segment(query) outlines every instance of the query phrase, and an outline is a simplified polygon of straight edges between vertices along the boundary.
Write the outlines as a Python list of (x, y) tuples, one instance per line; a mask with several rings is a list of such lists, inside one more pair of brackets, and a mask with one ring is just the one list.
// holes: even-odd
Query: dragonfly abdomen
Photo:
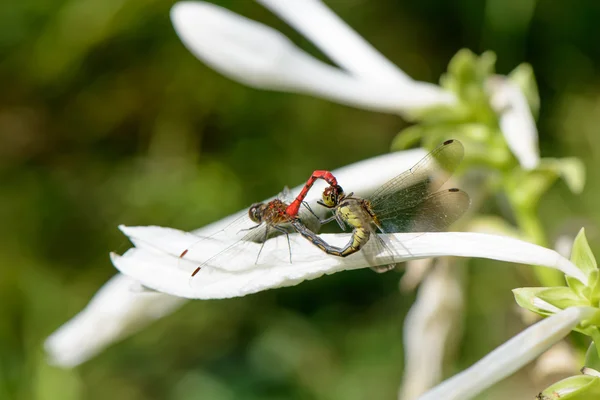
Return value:
[(370, 231), (361, 227), (361, 228), (354, 228), (350, 241), (343, 247), (338, 247), (330, 245), (313, 232), (312, 232), (296, 219), (292, 224), (297, 232), (321, 250), (328, 254), (341, 257), (345, 257), (357, 252), (368, 242), (370, 235)]

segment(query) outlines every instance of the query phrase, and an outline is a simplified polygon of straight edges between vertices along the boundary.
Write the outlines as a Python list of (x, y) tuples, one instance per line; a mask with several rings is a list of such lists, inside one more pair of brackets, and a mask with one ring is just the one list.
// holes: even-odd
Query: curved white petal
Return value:
[[(123, 256), (113, 255), (113, 263), (123, 273), (140, 281), (143, 285), (162, 292), (187, 298), (214, 299), (241, 296), (269, 289), (296, 285), (302, 281), (341, 271), (368, 267), (362, 252), (343, 258), (326, 255), (310, 243), (297, 235), (292, 235), (293, 264), (289, 263), (288, 247), (284, 237), (273, 238), (267, 242), (262, 251), (260, 261), (256, 265), (256, 259), (261, 244), (245, 243), (243, 252), (237, 253), (203, 268), (194, 278), (189, 278), (195, 268), (229, 246), (231, 242), (207, 239), (197, 244), (197, 238), (188, 233), (169, 228), (151, 227), (121, 227), (122, 231), (139, 247), (127, 251)], [(485, 234), (449, 232), (445, 233), (400, 233), (381, 236), (395, 253), (394, 262), (414, 259), (445, 256), (478, 257), (519, 263), (539, 265), (557, 269), (585, 282), (584, 274), (568, 260), (552, 250), (512, 238)], [(331, 244), (340, 246), (349, 240), (349, 234), (323, 234), (322, 238)], [(377, 265), (386, 265), (392, 261), (387, 253), (373, 254)], [(191, 249), (183, 260), (176, 257), (185, 249)]]
[(468, 400), (499, 381), (510, 375), (531, 361), (567, 335), (578, 323), (592, 315), (596, 311), (592, 308), (586, 307), (575, 307), (566, 309), (535, 324), (497, 348), (472, 366), (442, 383), (419, 398), (419, 400)]
[(232, 79), (257, 88), (305, 93), (360, 108), (389, 113), (401, 113), (442, 104), (452, 104), (455, 100), (454, 96), (431, 84), (416, 82), (398, 87), (385, 82), (372, 82), (360, 80), (339, 69), (323, 63), (300, 49), (281, 33), (269, 27), (212, 4), (201, 2), (179, 2), (172, 7), (171, 18), (176, 31), (187, 48), (197, 57), (215, 69)]
[(308, 38), (338, 65), (355, 75), (366, 80), (391, 83), (398, 85), (411, 83), (412, 79), (375, 49), (333, 12), (321, 0), (257, 0), (274, 12)]
[(432, 270), (425, 278), (419, 289), (417, 297), (404, 322), (404, 337), (405, 365), (399, 399), (406, 400), (413, 400), (441, 381), (443, 375), (444, 357), (447, 352), (452, 340), (457, 338), (462, 330), (464, 303), (463, 287), (462, 278), (464, 267), (453, 262), (456, 258), (438, 258)]
[[(119, 273), (106, 283), (96, 294), (85, 309), (55, 332), (46, 340), (45, 347), (53, 363), (63, 367), (72, 367), (86, 361), (112, 343), (136, 332), (151, 322), (173, 311), (187, 300), (178, 297), (174, 297), (161, 293), (146, 292), (138, 290), (140, 286), (139, 282)], [(334, 174), (342, 185), (346, 185), (365, 195), (371, 192), (397, 174), (409, 168), (424, 156), (426, 152), (422, 148), (408, 151), (392, 153), (366, 160), (335, 170)], [(220, 230), (242, 215), (247, 213), (246, 209), (235, 214), (199, 229), (193, 232), (200, 235), (209, 235)], [(321, 192), (318, 182), (306, 198), (314, 205)], [(135, 243), (151, 254), (162, 254), (140, 240)], [(295, 195), (300, 191), (301, 185), (292, 191)], [(162, 238), (158, 236), (152, 239), (162, 242)], [(168, 229), (165, 241), (170, 238)]]
[(144, 327), (150, 323), (172, 312), (186, 301), (182, 298), (170, 296), (162, 293), (137, 290), (139, 283), (133, 279), (123, 275), (116, 275), (103, 286), (95, 295), (87, 306), (82, 311), (47, 338), (45, 342), (45, 349), (49, 356), (51, 363), (63, 367), (73, 367), (96, 355), (108, 345)]
[(540, 158), (539, 154), (538, 135), (537, 128), (526, 98), (524, 94), (518, 86), (505, 77), (501, 76), (493, 76), (488, 83), (488, 88), (491, 96), (490, 100), (493, 108), (499, 116), (499, 121), (501, 130), (509, 147), (524, 169), (534, 169), (539, 163)]

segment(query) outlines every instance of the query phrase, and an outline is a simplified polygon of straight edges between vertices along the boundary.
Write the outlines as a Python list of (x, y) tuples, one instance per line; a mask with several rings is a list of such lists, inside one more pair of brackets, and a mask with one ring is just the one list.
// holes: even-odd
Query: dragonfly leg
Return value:
[[(259, 258), (261, 253), (268, 238), (269, 230), (269, 225), (267, 225), (265, 230), (265, 234), (260, 248), (256, 259), (255, 261), (255, 265), (258, 264)], [(255, 228), (254, 226), (253, 228), (249, 228), (249, 230)]]
[(289, 234), (283, 227), (277, 226), (273, 226), (273, 228), (282, 233), (285, 235), (287, 240), (289, 253), (290, 265), (292, 262), (292, 254), (290, 241)]
[(263, 224), (258, 224), (249, 228), (245, 228), (240, 230), (239, 232), (249, 231), (257, 228), (261, 226)]
[(302, 203), (305, 207), (320, 223), (321, 221), (320, 219), (312, 209), (308, 203), (309, 202), (303, 201)]
[[(323, 225), (328, 223), (336, 219), (336, 216), (334, 215), (328, 218), (324, 219), (320, 219), (312, 209), (307, 202), (303, 202), (303, 204), (315, 218), (319, 221), (320, 225)], [(344, 229), (345, 231), (345, 226), (340, 225), (343, 231)]]
[(344, 231), (346, 230), (346, 224), (345, 224), (343, 219), (336, 213), (329, 219), (331, 220), (335, 219), (341, 229)]

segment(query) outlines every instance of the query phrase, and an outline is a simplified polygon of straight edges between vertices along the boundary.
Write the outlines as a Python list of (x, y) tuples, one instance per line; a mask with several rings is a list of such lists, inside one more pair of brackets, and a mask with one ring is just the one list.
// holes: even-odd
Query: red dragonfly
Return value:
[[(291, 203), (287, 204), (284, 200), (277, 198), (266, 203), (255, 203), (249, 208), (247, 216), (241, 217), (219, 232), (228, 231), (245, 223), (248, 224), (248, 219), (257, 225), (238, 231), (250, 231), (222, 251), (206, 260), (193, 271), (192, 278), (206, 266), (221, 265), (221, 260), (234, 261), (237, 254), (244, 253), (247, 243), (261, 243), (256, 259), (255, 264), (257, 264), (265, 244), (270, 237), (281, 234), (286, 236), (289, 250), (290, 264), (292, 257), (289, 235), (289, 230), (299, 227), (308, 232), (319, 227), (317, 220), (310, 214), (303, 211), (300, 219), (300, 207), (309, 191), (317, 179), (322, 179), (332, 186), (337, 186), (337, 180), (330, 171), (316, 170), (309, 178), (299, 194)], [(190, 249), (188, 248), (181, 253), (179, 257), (183, 259)], [(284, 194), (288, 194), (284, 189)]]

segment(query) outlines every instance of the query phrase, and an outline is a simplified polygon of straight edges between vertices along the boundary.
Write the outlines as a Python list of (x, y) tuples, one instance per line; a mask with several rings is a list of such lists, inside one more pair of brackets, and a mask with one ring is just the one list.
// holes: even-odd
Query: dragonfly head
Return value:
[(258, 224), (262, 223), (264, 204), (265, 203), (253, 203), (249, 209), (248, 213), (249, 217), (253, 222)]
[(329, 185), (324, 191), (322, 196), (322, 200), (318, 202), (320, 204), (328, 208), (333, 208), (337, 206), (345, 196), (344, 192), (342, 187), (338, 185)]

